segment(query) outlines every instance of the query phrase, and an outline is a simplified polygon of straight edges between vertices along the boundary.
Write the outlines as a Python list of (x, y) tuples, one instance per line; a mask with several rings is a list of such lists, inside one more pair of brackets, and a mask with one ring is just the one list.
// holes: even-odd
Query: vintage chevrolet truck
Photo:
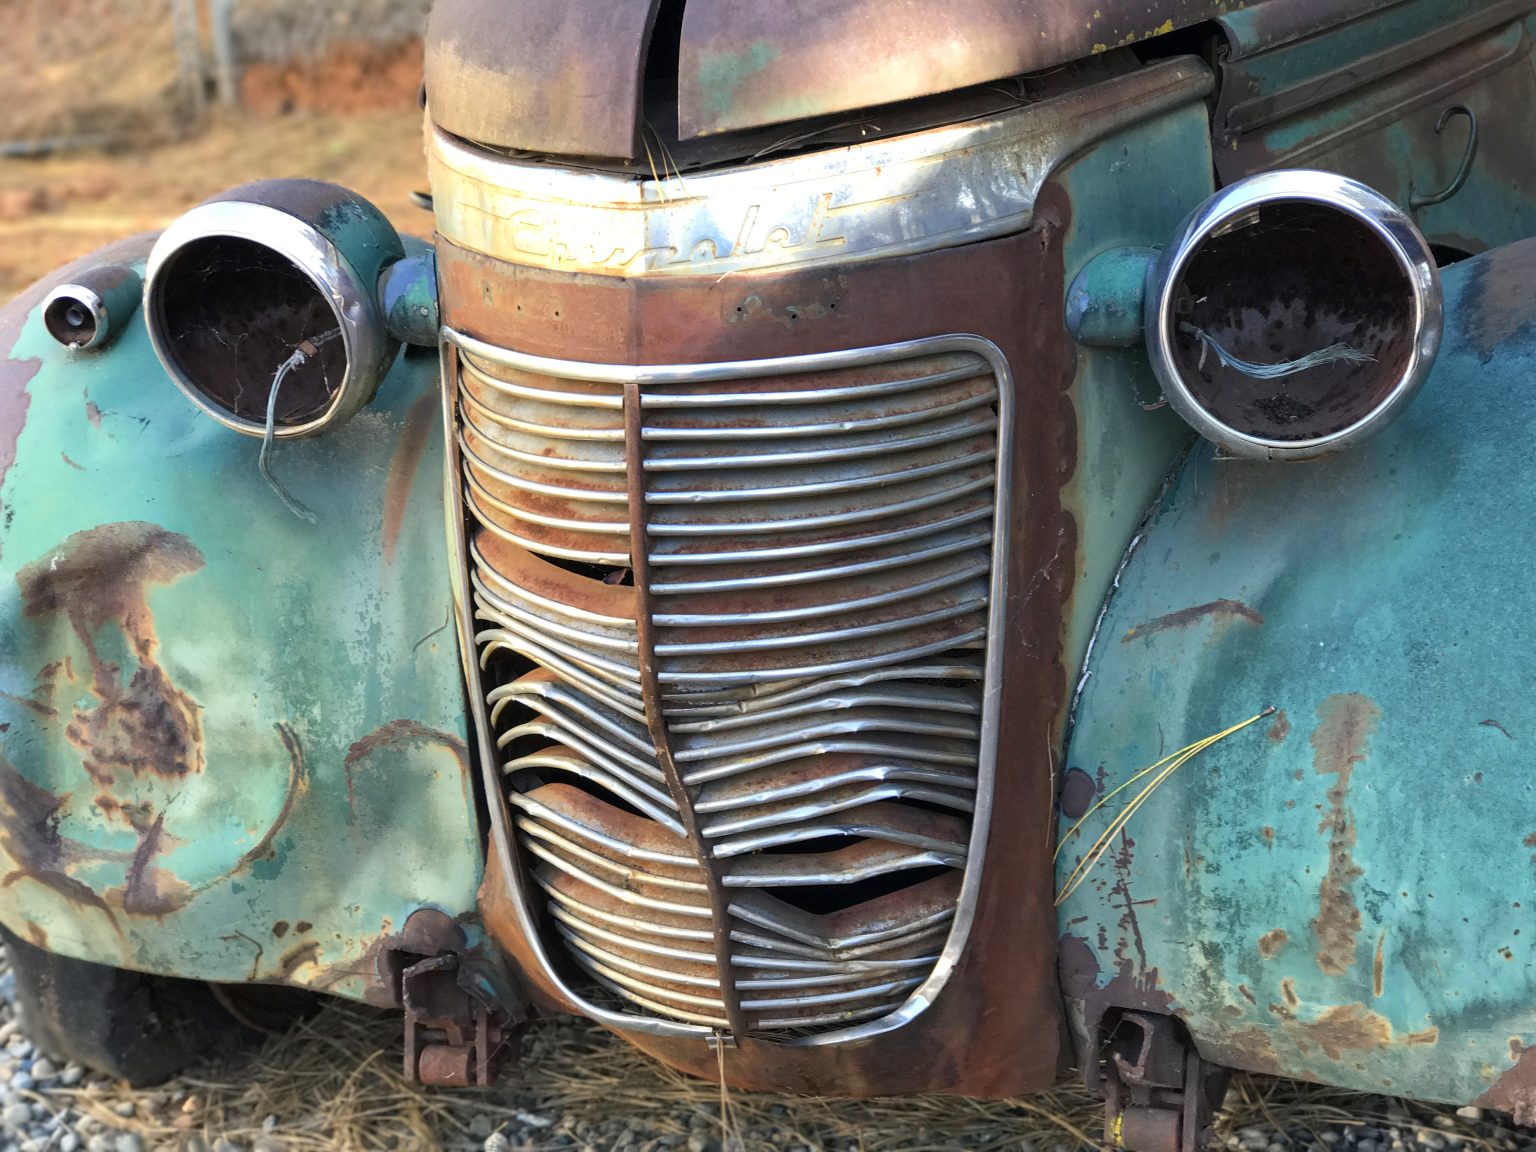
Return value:
[(406, 1071), (430, 1084), (487, 1084), (533, 1019), (583, 1014), (669, 1064), (743, 1088), (850, 1096), (934, 1092), (1009, 1098), (1047, 1089), (1070, 1064), (1106, 1097), (1106, 1140), (1142, 1152), (1198, 1148), (1230, 1068), (1536, 1115), (1536, 597), (1523, 598), (1536, 541), (1536, 0), (439, 0), (428, 27), (425, 107), (434, 243), (406, 242), (371, 204), (324, 183), (279, 180), (242, 187), (50, 276), (0, 314), (0, 914), (29, 1025), (45, 1048), (146, 1081), (206, 1046), (223, 1012), (256, 1023), (291, 1011), (284, 989), (335, 994), (402, 1011)]

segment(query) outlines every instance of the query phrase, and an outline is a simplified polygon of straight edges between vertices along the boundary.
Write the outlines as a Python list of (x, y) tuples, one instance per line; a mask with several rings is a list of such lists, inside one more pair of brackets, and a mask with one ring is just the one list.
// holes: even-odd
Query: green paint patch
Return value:
[(749, 80), (779, 58), (781, 51), (779, 46), (766, 41), (757, 41), (744, 51), (707, 55), (701, 58), (698, 68), (700, 85), (706, 110), (713, 116), (723, 117), (733, 112), (738, 104), (738, 90)]

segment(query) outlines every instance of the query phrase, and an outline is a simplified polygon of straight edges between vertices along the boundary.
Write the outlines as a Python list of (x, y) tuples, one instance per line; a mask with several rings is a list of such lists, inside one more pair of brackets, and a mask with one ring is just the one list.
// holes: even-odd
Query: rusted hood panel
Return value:
[(427, 90), (434, 120), (447, 131), (467, 139), (496, 146), (557, 154), (625, 158), (635, 156), (638, 142), (641, 80), (658, 0), (437, 0), (427, 30), (425, 64)]
[[(0, 312), (0, 922), (43, 948), (100, 963), (206, 980), (285, 982), (377, 1001), (389, 995), (375, 960), (383, 945), (423, 905), (457, 916), (471, 914), (481, 869), (441, 524), (441, 436), (435, 360), (402, 361), (371, 407), (334, 435), (277, 448), (275, 470), (321, 517), (313, 526), (289, 514), (257, 470), (257, 445), (196, 412), (161, 372), (139, 315), (104, 353), (70, 354), (49, 339), (38, 316), (40, 295), (68, 269)], [(113, 248), (111, 258), (141, 265), (152, 236)]]
[[(1206, 21), (1220, 20), (1238, 58), (1302, 38), (1400, 2), (1396, 0), (960, 0), (940, 5), (895, 0), (777, 0), (689, 0), (683, 18), (677, 80), (678, 135), (685, 140), (919, 98), (1059, 65)], [(659, 0), (437, 0), (428, 28), (426, 55), (427, 86), (434, 122), (456, 136), (497, 147), (561, 155), (647, 160), (641, 140), (643, 84)]]
[[(1038, 71), (1239, 11), (1246, 6), (1238, 0), (963, 0), (940, 4), (909, 3), (905, 0), (783, 0), (769, 5), (753, 0), (691, 0), (684, 18), (679, 81), (679, 133), (686, 138), (829, 114), (940, 93), (1017, 74)], [(1264, 0), (1246, 5), (1255, 38), (1273, 41), (1345, 19), (1393, 0)]]

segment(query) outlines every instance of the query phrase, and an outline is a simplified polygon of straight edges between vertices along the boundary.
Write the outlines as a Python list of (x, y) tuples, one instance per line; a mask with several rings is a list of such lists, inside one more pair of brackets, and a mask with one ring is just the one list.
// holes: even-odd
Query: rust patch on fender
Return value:
[(1257, 1025), (1250, 1024), (1227, 1033), (1218, 1040), (1202, 1038), (1200, 1046), (1202, 1056), (1208, 1061), (1224, 1066), (1261, 1074), (1278, 1076), (1282, 1074), (1281, 1062), (1268, 1032)]
[(287, 822), (299, 796), (308, 787), (308, 774), (302, 746), (296, 733), (286, 725), (279, 723), (276, 728), (290, 759), (290, 773), (283, 803), (277, 816), (257, 844), (243, 855), (228, 875), (232, 875), (257, 862), (270, 857), (275, 839)]
[(1384, 930), (1379, 937), (1373, 959), (1372, 974), (1373, 995), (1377, 998), (1382, 997), (1384, 990), (1384, 950), (1386, 934)]
[(1284, 710), (1278, 710), (1274, 720), (1267, 733), (1267, 738), (1274, 743), (1282, 743), (1290, 733), (1291, 727), (1287, 714)]
[[(173, 779), (203, 770), (201, 705), (174, 685), (155, 657), (158, 644), (147, 596), (151, 587), (168, 585), (203, 568), (203, 554), (185, 537), (145, 522), (107, 524), (72, 535), (56, 549), (19, 571), (17, 580), (28, 618), (64, 615), (89, 657), (96, 708), (76, 708), (65, 735), (83, 754), (83, 767), (99, 786), (110, 789), (124, 771), (135, 777), (151, 772)], [(120, 630), (138, 664), (124, 685), (122, 667), (101, 655), (96, 637), (109, 623)]]
[(349, 808), (355, 817), (356, 811), (355, 777), (358, 769), (374, 754), (384, 749), (401, 749), (422, 744), (435, 744), (449, 749), (459, 761), (462, 768), (467, 772), (469, 764), (467, 747), (463, 740), (452, 734), (428, 727), (409, 719), (397, 719), (382, 726), (351, 745), (344, 759), (344, 771)]
[(1369, 740), (1380, 717), (1380, 709), (1369, 699), (1359, 694), (1343, 694), (1324, 699), (1318, 710), (1320, 722), (1311, 739), (1316, 774), (1336, 777), (1327, 794), (1328, 805), (1318, 829), (1328, 838), (1328, 868), (1319, 890), (1319, 913), (1312, 923), (1317, 945), (1316, 960), (1322, 971), (1335, 977), (1346, 973), (1354, 966), (1361, 915), (1353, 890), (1356, 880), (1363, 874), (1351, 855), (1357, 842), (1357, 830), (1348, 799), (1353, 767), (1366, 758)]
[(392, 564), (403, 527), (412, 484), (423, 454), (430, 440), (433, 422), (440, 410), (441, 400), (435, 389), (417, 400), (407, 412), (403, 432), (391, 462), (385, 485), (382, 540), (383, 558), (386, 565)]
[(1536, 1125), (1536, 1046), (1524, 1045), (1517, 1037), (1510, 1040), (1511, 1059), (1515, 1062), (1498, 1079), (1491, 1088), (1474, 1102), (1477, 1106), (1510, 1113), (1518, 1125)]
[(1289, 936), (1285, 930), (1277, 928), (1259, 938), (1258, 948), (1261, 955), (1266, 959), (1272, 959), (1280, 953), (1289, 942)]
[[(282, 724), (276, 725), (290, 758), (290, 777), (282, 808), (257, 844), (242, 856), (229, 871), (193, 888), (156, 863), (157, 859), (178, 842), (164, 830), (165, 814), (152, 815), (148, 805), (119, 806), (139, 834), (139, 845), (130, 852), (95, 849), (64, 837), (58, 828), (69, 797), (58, 798), (27, 779), (0, 757), (0, 810), (8, 814), (0, 824), (0, 846), (16, 865), (0, 882), (2, 888), (29, 879), (46, 886), (75, 904), (104, 912), (120, 938), (123, 934), (115, 913), (162, 918), (179, 911), (200, 894), (227, 881), (252, 864), (272, 856), (274, 840), (288, 821), (298, 798), (309, 784), (302, 748), (295, 733)], [(101, 893), (69, 874), (69, 867), (97, 863), (126, 864), (124, 884)]]
[(26, 319), (45, 293), (39, 286), (28, 297), (14, 301), (0, 312), (0, 486), (4, 483), (9, 468), (14, 464), (20, 435), (25, 425), (30, 405), (29, 385), (43, 365), (40, 358), (11, 359), (11, 355)]
[(1346, 1051), (1362, 1051), (1386, 1048), (1393, 1042), (1393, 1029), (1389, 1020), (1359, 1002), (1329, 1008), (1315, 1022), (1301, 1022), (1289, 1009), (1276, 1005), (1270, 1005), (1270, 1011), (1282, 1020), (1285, 1031), (1297, 1041), (1298, 1045), (1308, 1044), (1321, 1049), (1327, 1058), (1337, 1063)]
[[(40, 358), (13, 360), (0, 353), (0, 484), (2, 486), (10, 468), (15, 462), (20, 435), (25, 425), (30, 403), (29, 385), (43, 364)], [(0, 331), (0, 344), (6, 343), (6, 334)]]
[(165, 849), (164, 816), (162, 812), (141, 833), (140, 845), (135, 852), (122, 889), (107, 893), (130, 915), (167, 916), (183, 907), (191, 897), (193, 891), (190, 886), (155, 864), (155, 859)]
[(81, 855), (80, 846), (62, 835), (58, 827), (67, 798), (58, 797), (26, 779), (5, 758), (0, 758), (0, 810), (7, 812), (7, 818), (0, 822), (0, 845), (15, 866), (0, 882), (0, 887), (8, 888), (25, 880), (31, 880), (52, 890), (71, 903), (103, 912), (120, 938), (123, 932), (113, 911), (104, 898), (87, 885), (67, 874), (66, 867)]
[(1208, 618), (1226, 621), (1241, 619), (1255, 626), (1263, 626), (1265, 622), (1264, 616), (1241, 602), (1229, 599), (1220, 599), (1212, 602), (1180, 610), (1130, 628), (1122, 638), (1122, 643), (1127, 643), (1134, 639), (1173, 629), (1184, 629)]
[(313, 964), (317, 962), (320, 950), (320, 942), (312, 941), (292, 948), (281, 956), (278, 963), (278, 970), (284, 978), (290, 977), (295, 970), (307, 964)]

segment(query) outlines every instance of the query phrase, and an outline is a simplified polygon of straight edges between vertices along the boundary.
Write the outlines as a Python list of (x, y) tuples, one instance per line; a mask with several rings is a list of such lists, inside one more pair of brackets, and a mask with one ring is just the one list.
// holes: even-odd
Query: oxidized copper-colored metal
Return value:
[[(679, 140), (820, 117), (943, 93), (1057, 66), (1238, 10), (1240, 0), (1102, 0), (1096, 7), (1060, 0), (969, 0), (947, 5), (914, 5), (885, 0), (857, 0), (832, 6), (793, 0), (764, 5), (741, 0), (691, 0), (683, 16), (676, 106)], [(543, 0), (438, 0), (429, 23), (426, 50), (427, 87), (433, 122), (459, 138), (502, 149), (623, 161), (663, 169), (668, 162), (657, 138), (646, 152), (643, 84), (660, 0), (630, 0), (604, 5)], [(1276, 10), (1275, 38), (1289, 29), (1322, 27), (1381, 4), (1381, 0), (1267, 0), (1258, 7)], [(657, 75), (657, 93), (670, 92), (674, 76)], [(657, 118), (664, 132), (671, 108)]]
[(628, 158), (636, 155), (639, 141), (641, 85), (653, 23), (661, 0), (439, 0), (433, 6), (427, 30), (425, 60), (426, 86), (434, 121), (456, 135), (490, 145), (567, 155)]
[[(715, 976), (729, 1029), (738, 1038), (746, 1036), (748, 1025), (732, 970), (730, 927), (731, 919), (719, 867), (699, 830), (694, 800), (674, 757), (671, 734), (659, 704), (646, 708), (646, 722), (668, 790), (673, 797), (706, 884), (710, 906), (715, 958)], [(657, 676), (655, 609), (651, 588), (649, 522), (645, 497), (644, 421), (639, 384), (627, 383), (622, 394), (625, 431), (625, 457), (632, 564), (636, 594), (636, 629), (642, 698), (659, 702), (662, 696)]]
[[(993, 339), (1016, 367), (1013, 525), (1007, 561), (1013, 574), (1008, 603), (1009, 671), (1002, 685), (1002, 732), (991, 822), (1010, 834), (991, 839), (969, 947), (937, 1000), (909, 1024), (854, 1046), (795, 1047), (745, 1037), (726, 1056), (726, 1079), (746, 1088), (856, 1095), (933, 1091), (1004, 1097), (1045, 1089), (1054, 1081), (1063, 1037), (1054, 974), (1054, 919), (1048, 842), (1052, 787), (1049, 748), (1068, 682), (1060, 656), (1064, 588), (1074, 565), (1075, 529), (1058, 493), (1074, 464), (1075, 420), (1065, 395), (1072, 369), (1062, 338), (1061, 240), (1067, 214), (1053, 187), (1043, 197), (1032, 232), (967, 248), (872, 262), (843, 269), (678, 281), (664, 284), (530, 272), (439, 243), (447, 325), (501, 347), (557, 357), (653, 364), (817, 353), (964, 331)], [(482, 905), (490, 931), (525, 967), (548, 1001), (560, 1002), (559, 992), (543, 982), (500, 880), (505, 852), (493, 851)], [(626, 1033), (630, 1040), (677, 1067), (715, 1076), (718, 1056), (699, 1041)], [(903, 834), (940, 842), (953, 838), (953, 828), (942, 817)], [(898, 893), (909, 916), (915, 900), (954, 898), (910, 888)], [(848, 910), (868, 925), (886, 914), (877, 903)], [(774, 778), (790, 788), (805, 770), (788, 763)], [(855, 759), (831, 766), (856, 778), (861, 764)], [(577, 881), (565, 877), (552, 882), (578, 897)], [(495, 796), (503, 795), (496, 773), (490, 781)], [(540, 789), (520, 800), (543, 801)]]

